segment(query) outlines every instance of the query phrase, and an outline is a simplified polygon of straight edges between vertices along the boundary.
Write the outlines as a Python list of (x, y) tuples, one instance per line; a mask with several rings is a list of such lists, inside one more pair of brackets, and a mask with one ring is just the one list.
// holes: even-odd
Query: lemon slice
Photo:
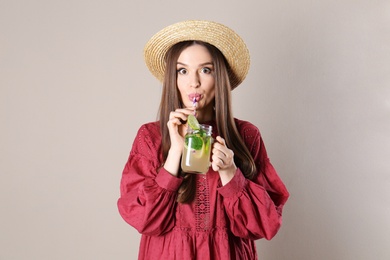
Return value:
[(204, 144), (199, 150), (194, 151), (193, 155), (194, 157), (199, 159), (203, 157), (206, 150), (206, 148)]
[(195, 130), (199, 130), (200, 129), (200, 125), (198, 121), (194, 115), (190, 114), (187, 119), (188, 125), (191, 129)]

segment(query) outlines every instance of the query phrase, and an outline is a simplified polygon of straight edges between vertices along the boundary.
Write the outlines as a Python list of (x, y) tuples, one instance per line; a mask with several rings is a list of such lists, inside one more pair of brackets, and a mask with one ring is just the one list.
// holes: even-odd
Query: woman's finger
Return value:
[(181, 124), (185, 124), (187, 120), (188, 115), (193, 114), (193, 110), (192, 108), (190, 109), (184, 108), (186, 109), (177, 109), (174, 111), (170, 112), (169, 119), (170, 120), (177, 118), (180, 122)]
[(212, 152), (212, 160), (213, 170), (219, 169), (217, 170), (223, 169), (229, 167), (234, 164), (234, 155), (233, 151), (229, 149), (226, 145), (225, 140), (219, 136), (216, 137), (216, 141), (214, 144)]

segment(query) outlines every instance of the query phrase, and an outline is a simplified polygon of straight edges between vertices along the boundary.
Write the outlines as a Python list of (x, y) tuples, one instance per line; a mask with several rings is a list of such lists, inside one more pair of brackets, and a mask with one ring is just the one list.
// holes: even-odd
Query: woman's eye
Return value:
[(206, 67), (204, 68), (203, 69), (202, 67), (201, 72), (206, 74), (210, 74), (212, 71), (210, 68)]
[(187, 74), (187, 70), (183, 68), (181, 68), (177, 70), (178, 73), (183, 75)]

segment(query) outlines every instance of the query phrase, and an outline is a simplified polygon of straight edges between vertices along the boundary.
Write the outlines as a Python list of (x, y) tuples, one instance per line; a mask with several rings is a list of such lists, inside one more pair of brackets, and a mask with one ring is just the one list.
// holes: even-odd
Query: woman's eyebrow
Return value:
[[(213, 62), (207, 62), (199, 64), (199, 66), (212, 65), (213, 65)], [(189, 66), (186, 64), (181, 62), (177, 62), (177, 65)]]

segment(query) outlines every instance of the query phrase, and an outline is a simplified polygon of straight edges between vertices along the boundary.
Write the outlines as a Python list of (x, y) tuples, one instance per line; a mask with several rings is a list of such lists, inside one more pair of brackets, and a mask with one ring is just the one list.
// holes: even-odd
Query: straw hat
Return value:
[(146, 64), (150, 71), (158, 80), (162, 82), (164, 78), (165, 64), (165, 56), (170, 47), (179, 42), (191, 40), (196, 40), (206, 42), (215, 46), (222, 52), (229, 64), (231, 70), (229, 75), (231, 83), (232, 89), (238, 86), (245, 78), (248, 72), (250, 64), (250, 59), (249, 52), (244, 42), (239, 35), (229, 28), (221, 24), (212, 21), (194, 20), (188, 20), (171, 25), (163, 29), (153, 36), (145, 46), (144, 51), (144, 56)]

